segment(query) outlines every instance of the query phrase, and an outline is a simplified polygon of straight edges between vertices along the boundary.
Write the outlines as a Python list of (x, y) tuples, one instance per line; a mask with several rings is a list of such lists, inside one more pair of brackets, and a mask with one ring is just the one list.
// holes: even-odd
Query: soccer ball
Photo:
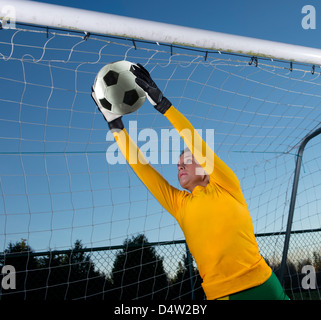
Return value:
[(130, 71), (134, 63), (127, 61), (118, 61), (106, 65), (99, 71), (96, 77), (93, 88), (97, 99), (99, 100), (102, 106), (114, 114), (121, 115), (127, 114), (135, 111), (141, 107), (145, 101), (146, 95), (143, 89), (136, 84), (135, 79), (135, 75)]

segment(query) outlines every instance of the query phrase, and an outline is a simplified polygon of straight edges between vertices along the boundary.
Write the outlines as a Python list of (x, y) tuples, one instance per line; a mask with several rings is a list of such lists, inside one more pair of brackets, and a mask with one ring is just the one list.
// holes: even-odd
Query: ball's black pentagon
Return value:
[(134, 88), (133, 90), (127, 91), (125, 92), (124, 97), (124, 103), (128, 105), (132, 106), (136, 103), (139, 98), (137, 91)]
[(107, 86), (111, 86), (117, 84), (118, 79), (119, 75), (118, 73), (112, 70), (111, 70), (109, 71), (108, 71), (106, 75), (103, 78)]
[(112, 104), (109, 102), (104, 98), (99, 100), (102, 106), (106, 109), (110, 111), (111, 111)]

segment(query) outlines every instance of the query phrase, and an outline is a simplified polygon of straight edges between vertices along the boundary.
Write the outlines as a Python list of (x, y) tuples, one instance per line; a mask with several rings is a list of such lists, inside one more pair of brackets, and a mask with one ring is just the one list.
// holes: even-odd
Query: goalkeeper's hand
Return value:
[(99, 100), (96, 96), (94, 87), (92, 87), (92, 93), (91, 95), (99, 110), (102, 114), (107, 122), (111, 130), (112, 129), (123, 129), (124, 127), (121, 118), (122, 117), (121, 115), (117, 115), (111, 112), (105, 108), (103, 106)]
[(160, 90), (152, 79), (149, 73), (141, 64), (137, 64), (132, 67), (131, 71), (136, 77), (135, 81), (145, 92), (149, 101), (155, 108), (157, 110), (163, 114), (172, 106), (171, 102), (166, 98), (165, 98)]

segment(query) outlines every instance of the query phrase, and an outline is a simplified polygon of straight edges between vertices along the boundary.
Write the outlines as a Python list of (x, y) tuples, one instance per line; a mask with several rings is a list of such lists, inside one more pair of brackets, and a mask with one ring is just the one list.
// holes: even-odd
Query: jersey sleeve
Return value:
[(192, 125), (182, 113), (178, 111), (175, 107), (171, 106), (164, 114), (178, 132), (192, 153), (196, 160), (202, 167), (210, 177), (210, 179), (232, 194), (240, 193), (240, 184), (238, 179), (234, 172), (222, 161), (206, 143)]
[(177, 209), (181, 200), (183, 191), (181, 191), (169, 184), (158, 171), (149, 164), (144, 156), (135, 143), (130, 137), (125, 129), (114, 131), (113, 134), (120, 150), (133, 170), (139, 178), (158, 201), (167, 211), (177, 219)]

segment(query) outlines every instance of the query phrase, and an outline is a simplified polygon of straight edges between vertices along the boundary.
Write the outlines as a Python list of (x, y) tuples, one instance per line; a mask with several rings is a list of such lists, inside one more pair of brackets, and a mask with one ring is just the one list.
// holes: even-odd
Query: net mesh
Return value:
[[(104, 64), (119, 60), (127, 60), (145, 65), (164, 94), (192, 123), (205, 136), (206, 129), (215, 129), (215, 151), (233, 170), (239, 178), (253, 221), (256, 234), (270, 233), (269, 242), (259, 243), (262, 253), (277, 268), (280, 262), (284, 238), (281, 234), (286, 226), (297, 149), (302, 139), (320, 126), (320, 70), (312, 66), (219, 52), (211, 52), (142, 41), (82, 34), (23, 26), (13, 30), (1, 30), (0, 53), (0, 227), (0, 249), (3, 253), (1, 263), (8, 264), (10, 253), (29, 252), (20, 271), (24, 276), (19, 292), (25, 297), (43, 288), (63, 287), (62, 298), (81, 298), (89, 296), (90, 279), (105, 278), (100, 287), (103, 295), (107, 292), (117, 292), (122, 299), (125, 292), (134, 292), (129, 298), (157, 297), (157, 293), (166, 292), (165, 298), (172, 298), (167, 288), (183, 286), (184, 280), (190, 286), (193, 281), (182, 279), (199, 279), (194, 262), (187, 263), (188, 250), (181, 251), (179, 264), (173, 257), (177, 255), (172, 251), (167, 259), (159, 249), (144, 250), (146, 243), (182, 241), (183, 235), (177, 223), (156, 201), (120, 156), (115, 153), (114, 143), (107, 135), (107, 125), (90, 97), (91, 87), (97, 73)], [(176, 172), (177, 153), (184, 147), (172, 131), (169, 123), (146, 102), (139, 110), (123, 118), (124, 124), (155, 168), (175, 187), (179, 187)], [(316, 138), (307, 146), (304, 156), (293, 226), (293, 230), (320, 229), (320, 139)], [(302, 237), (298, 245), (291, 242), (289, 257), (295, 266), (296, 278), (301, 272), (302, 261), (312, 263), (318, 271), (319, 241), (308, 242), (308, 237)], [(112, 247), (124, 244), (108, 269), (99, 267), (84, 248)], [(47, 281), (29, 290), (29, 279), (34, 278), (32, 268), (43, 270), (42, 276)], [(63, 285), (51, 284), (51, 278), (56, 270), (67, 270)], [(41, 252), (72, 249), (71, 253), (39, 259)], [(72, 296), (71, 284), (86, 281), (82, 296)], [(129, 248), (137, 246), (140, 258), (133, 265)], [(137, 270), (136, 281), (126, 281), (126, 273)], [(146, 280), (142, 278), (147, 265), (153, 265), (153, 271)], [(107, 161), (108, 155), (117, 156), (119, 164), (112, 164)], [(108, 276), (119, 284), (111, 289)], [(10, 293), (2, 289), (2, 295), (14, 296), (14, 290)], [(144, 284), (149, 285), (150, 292), (144, 292)], [(176, 298), (190, 295), (186, 294), (177, 292)], [(152, 135), (147, 135), (145, 129), (151, 129)], [(293, 292), (302, 288), (291, 286)], [(81, 274), (80, 278), (72, 278), (74, 274)], [(158, 261), (159, 272), (154, 261)]]

